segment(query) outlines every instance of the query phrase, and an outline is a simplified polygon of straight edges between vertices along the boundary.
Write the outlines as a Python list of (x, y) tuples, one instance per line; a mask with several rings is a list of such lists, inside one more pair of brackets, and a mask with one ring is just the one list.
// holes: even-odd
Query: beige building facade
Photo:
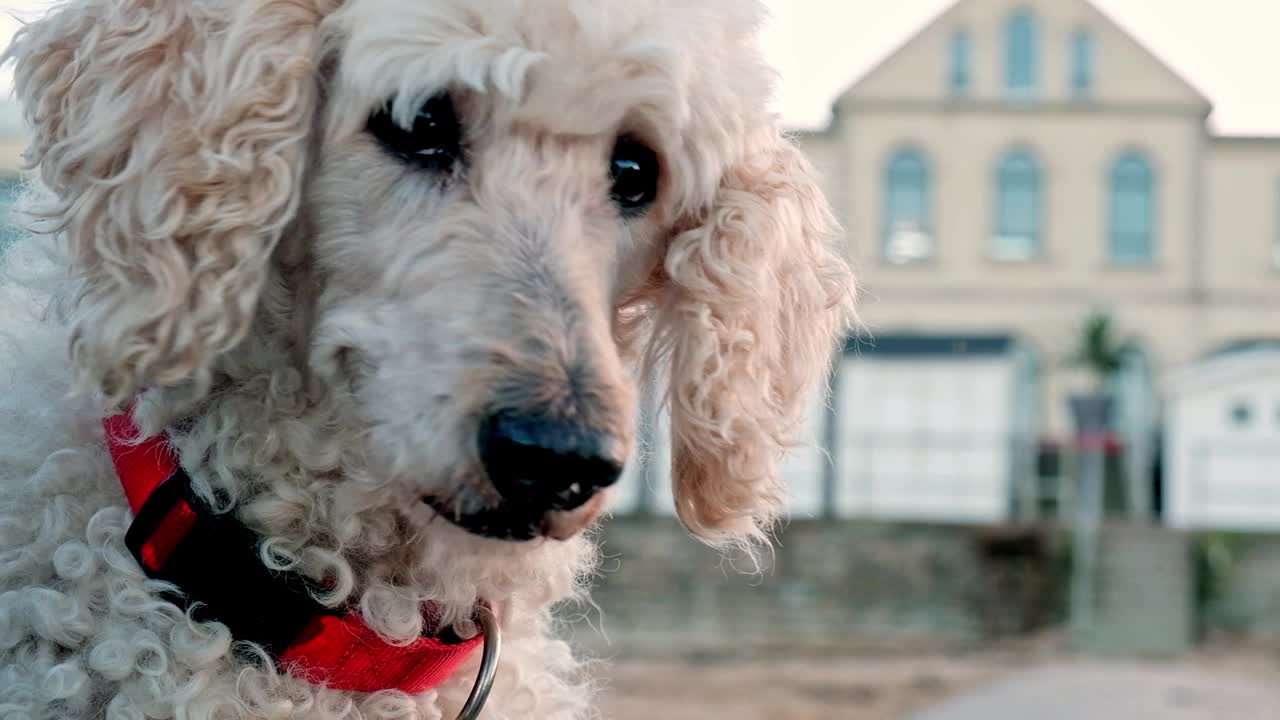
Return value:
[(1060, 438), (1069, 428), (1064, 399), (1075, 378), (1061, 367), (1083, 317), (1091, 308), (1108, 308), (1121, 328), (1137, 336), (1144, 351), (1144, 375), (1150, 378), (1230, 342), (1280, 336), (1280, 139), (1215, 137), (1206, 123), (1212, 109), (1208, 100), (1086, 0), (960, 0), (838, 98), (829, 128), (801, 136), (846, 228), (849, 251), (860, 273), (865, 295), (862, 314), (870, 334), (1000, 334), (1019, 338), (1038, 354), (1042, 431)]

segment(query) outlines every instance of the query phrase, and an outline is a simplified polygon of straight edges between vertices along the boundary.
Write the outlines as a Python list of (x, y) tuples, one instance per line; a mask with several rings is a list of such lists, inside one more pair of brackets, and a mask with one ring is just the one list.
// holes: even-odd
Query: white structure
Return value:
[(1034, 365), (1008, 338), (989, 337), (957, 338), (899, 336), (883, 337), (844, 358), (838, 379), (835, 424), (836, 509), (841, 516), (930, 522), (992, 524), (1010, 519), (1019, 505), (1030, 501), (1029, 488), (1018, 484), (1033, 475), (1033, 446), (1035, 439)]
[[(791, 517), (798, 519), (824, 516), (829, 511), (835, 516), (948, 523), (998, 524), (1014, 517), (1019, 505), (1031, 502), (1030, 489), (1019, 484), (1032, 474), (1035, 420), (1034, 367), (1030, 357), (1008, 338), (890, 336), (850, 348), (837, 367), (834, 401), (813, 403), (806, 430), (806, 444), (792, 453), (782, 471), (789, 487)], [(671, 514), (669, 441), (664, 420), (643, 434), (644, 448), (630, 466), (615, 496), (614, 511)]]
[[(664, 415), (650, 427), (641, 429), (639, 447), (619, 482), (619, 487), (615, 490), (611, 510), (619, 514), (650, 512), (663, 515), (674, 515), (674, 508), (671, 493), (669, 426)], [(792, 452), (782, 470), (790, 493), (788, 505), (791, 516), (797, 518), (814, 518), (822, 515), (824, 506), (824, 485), (829, 476), (831, 464), (824, 437), (830, 413), (829, 407), (825, 401), (814, 402), (804, 430), (803, 444)]]
[(1265, 343), (1218, 352), (1170, 374), (1165, 385), (1165, 459), (1168, 502), (1166, 517), (1171, 525), (1182, 528), (1273, 530), (1280, 526), (1280, 343)]

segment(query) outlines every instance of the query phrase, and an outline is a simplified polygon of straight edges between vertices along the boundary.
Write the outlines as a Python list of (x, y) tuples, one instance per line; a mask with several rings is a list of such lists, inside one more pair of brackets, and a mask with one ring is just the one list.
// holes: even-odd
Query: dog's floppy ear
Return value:
[(679, 517), (696, 536), (714, 545), (749, 545), (765, 539), (786, 498), (779, 477), (779, 463), (796, 436), (814, 394), (827, 379), (835, 349), (853, 318), (854, 280), (843, 254), (834, 247), (836, 223), (802, 153), (777, 131), (771, 129), (749, 147), (744, 158), (724, 174), (713, 205), (697, 219), (697, 225), (678, 234), (672, 241), (664, 262), (665, 291), (658, 301), (655, 328), (658, 352), (668, 359), (667, 402), (670, 411), (673, 488)]
[(65, 234), (73, 268), (83, 278), (70, 351), (81, 384), (102, 390), (111, 401), (123, 401), (144, 384), (207, 383), (211, 360), (238, 343), (250, 327), (272, 251), (296, 211), (306, 142), (318, 95), (315, 42), (323, 0), (70, 0), (47, 17), (21, 28), (6, 56), (16, 60), (15, 85), (34, 135), (27, 154), (55, 200), (34, 212)]

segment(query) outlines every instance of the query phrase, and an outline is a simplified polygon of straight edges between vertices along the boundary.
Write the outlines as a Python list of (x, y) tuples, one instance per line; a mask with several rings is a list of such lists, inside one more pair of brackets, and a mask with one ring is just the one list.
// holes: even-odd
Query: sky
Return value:
[[(1217, 108), (1210, 122), (1218, 133), (1237, 135), (1280, 135), (1280, 0), (1092, 0), (1099, 7), (1212, 100)], [(789, 126), (799, 128), (821, 127), (826, 123), (830, 105), (839, 93), (955, 0), (765, 0), (774, 15), (762, 37), (767, 53), (782, 75), (776, 106)], [(17, 24), (9, 15), (29, 16), (50, 4), (48, 0), (0, 0), (0, 44), (5, 45)], [(7, 68), (0, 72), (0, 93), (9, 94), (10, 76)]]

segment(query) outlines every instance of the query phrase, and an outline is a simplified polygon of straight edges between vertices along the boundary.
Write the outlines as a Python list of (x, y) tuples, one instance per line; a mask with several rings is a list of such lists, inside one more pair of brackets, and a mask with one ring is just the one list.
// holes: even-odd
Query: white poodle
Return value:
[[(591, 679), (552, 626), (556, 603), (580, 596), (596, 563), (590, 528), (634, 445), (637, 388), (652, 386), (669, 408), (678, 514), (695, 537), (720, 546), (748, 547), (765, 540), (784, 499), (777, 468), (852, 316), (853, 279), (834, 243), (833, 220), (805, 162), (766, 109), (773, 80), (754, 43), (762, 9), (755, 0), (64, 0), (48, 17), (23, 27), (8, 53), (33, 136), (28, 157), (40, 180), (28, 204), (36, 233), (11, 251), (0, 306), (0, 710), (2, 718), (455, 718), (482, 665), (473, 619), (488, 607), (503, 631), (503, 649), (483, 718), (592, 717)], [(156, 467), (168, 478), (134, 513), (125, 497)], [(304, 647), (316, 637), (346, 644), (340, 659)], [(108, 439), (103, 419), (130, 430)]]

